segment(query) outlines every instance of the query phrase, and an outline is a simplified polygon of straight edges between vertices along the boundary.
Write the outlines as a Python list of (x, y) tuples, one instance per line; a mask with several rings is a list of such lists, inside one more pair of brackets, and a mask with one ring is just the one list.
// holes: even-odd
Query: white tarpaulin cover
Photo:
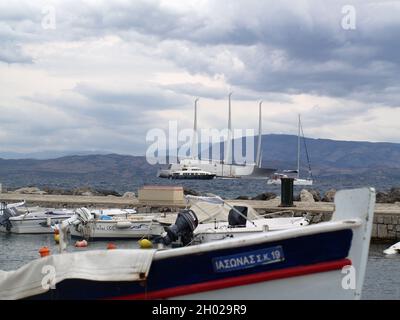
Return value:
[(155, 250), (151, 249), (140, 249), (124, 250), (116, 249), (114, 250), (99, 250), (59, 254), (46, 257), (35, 260), (14, 271), (0, 271), (0, 299), (19, 299), (43, 293), (49, 290), (49, 284), (52, 283), (56, 284), (66, 279), (84, 279), (98, 281), (136, 281), (148, 275)]
[[(189, 209), (194, 211), (200, 223), (206, 223), (216, 221), (228, 221), (229, 212), (231, 208), (225, 204), (217, 204), (210, 202), (197, 201), (199, 202), (193, 202)], [(252, 220), (261, 218), (255, 210), (255, 209), (248, 205), (244, 203), (234, 203), (234, 206), (246, 206), (248, 209), (247, 217)], [(157, 218), (157, 222), (158, 221), (162, 223), (171, 224), (175, 223), (177, 215), (175, 214), (171, 214), (163, 218)]]

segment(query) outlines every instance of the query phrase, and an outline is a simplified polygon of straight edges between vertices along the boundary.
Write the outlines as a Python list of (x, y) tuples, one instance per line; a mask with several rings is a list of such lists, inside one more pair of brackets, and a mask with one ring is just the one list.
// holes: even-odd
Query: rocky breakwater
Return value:
[(400, 188), (392, 188), (388, 191), (384, 192), (378, 191), (376, 198), (377, 205), (382, 204), (383, 207), (386, 204), (393, 204), (390, 208), (394, 208), (398, 207), (398, 212), (387, 213), (381, 213), (375, 214), (374, 218), (374, 222), (372, 232), (372, 238), (378, 240), (391, 240), (396, 241), (400, 240)]
[[(372, 232), (371, 237), (373, 241), (400, 241), (400, 187), (394, 187), (387, 191), (378, 191), (376, 194), (376, 201)], [(318, 190), (308, 189), (304, 189), (297, 195), (296, 195), (294, 200), (310, 204), (310, 208), (313, 207), (315, 202), (334, 202), (336, 190), (332, 189), (321, 195)], [(329, 212), (314, 212), (309, 215), (312, 223), (316, 223), (330, 220), (332, 214)]]
[(133, 208), (137, 201), (135, 192), (125, 192), (123, 195), (113, 190), (98, 189), (87, 186), (79, 187), (72, 189), (61, 189), (44, 187), (41, 189), (37, 187), (31, 186), (11, 190), (0, 195), (1, 200), (9, 203), (24, 200), (26, 200), (28, 206), (37, 206), (53, 208), (66, 207), (72, 208), (84, 206), (87, 207), (93, 207), (108, 208), (112, 207), (127, 208)]

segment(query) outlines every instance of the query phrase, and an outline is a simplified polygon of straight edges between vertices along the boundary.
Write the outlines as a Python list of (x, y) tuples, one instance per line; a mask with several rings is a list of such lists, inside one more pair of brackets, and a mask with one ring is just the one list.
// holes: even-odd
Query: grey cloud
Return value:
[(167, 90), (163, 90), (159, 88), (138, 87), (131, 90), (117, 90), (107, 89), (87, 83), (79, 83), (73, 88), (57, 95), (52, 95), (40, 93), (27, 97), (21, 97), (25, 100), (44, 105), (50, 106), (68, 114), (72, 117), (81, 120), (78, 122), (84, 122), (88, 125), (100, 124), (105, 127), (110, 127), (138, 124), (142, 118), (144, 113), (150, 110), (162, 110), (170, 108), (181, 108), (192, 104), (191, 99)]
[(215, 99), (221, 99), (227, 95), (227, 90), (220, 88), (207, 87), (199, 83), (181, 83), (177, 84), (165, 85), (161, 87), (175, 92), (194, 97), (201, 97)]
[(13, 63), (33, 63), (32, 57), (31, 57), (23, 52), (20, 46), (13, 43), (7, 42), (0, 44), (0, 61), (10, 64)]
[[(400, 10), (398, 5), (389, 6), (376, 2), (353, 1), (357, 14), (357, 30), (346, 31), (341, 28), (342, 8), (349, 1), (306, 1), (292, 2), (254, 1), (238, 2), (224, 1), (212, 2), (199, 8), (178, 12), (155, 0), (151, 1), (117, 2), (101, 1), (95, 4), (83, 1), (78, 5), (57, 1), (55, 5), (58, 15), (58, 25), (56, 33), (46, 33), (37, 30), (31, 34), (42, 33), (50, 38), (60, 36), (66, 39), (100, 37), (106, 34), (118, 34), (128, 40), (132, 34), (141, 34), (156, 37), (150, 42), (162, 51), (160, 55), (192, 73), (223, 74), (231, 85), (242, 86), (261, 92), (308, 93), (336, 96), (344, 96), (360, 90), (383, 90), (398, 80), (400, 57), (397, 53), (400, 45), (398, 38), (400, 26), (396, 19)], [(41, 11), (25, 3), (30, 14), (22, 14), (16, 9), (3, 15), (15, 22), (16, 18), (27, 19), (30, 15), (35, 22)], [(29, 57), (5, 49), (1, 60), (13, 62), (30, 62)], [(281, 52), (284, 60), (279, 66), (270, 62), (275, 59), (270, 52)], [(234, 57), (244, 64), (242, 69), (231, 68), (235, 63)], [(231, 58), (219, 59), (224, 52), (231, 54)], [(375, 18), (376, 14), (389, 16), (387, 20)], [(378, 68), (379, 63), (391, 67)], [(173, 46), (167, 49), (168, 42)], [(327, 65), (334, 66), (326, 70)]]
[(229, 88), (213, 87), (206, 86), (200, 83), (176, 83), (178, 84), (165, 85), (161, 87), (175, 92), (193, 97), (199, 97), (219, 100), (220, 99), (227, 99), (229, 91), (233, 91), (233, 96), (232, 96), (234, 100), (258, 100), (263, 99), (267, 101), (288, 102), (293, 100), (287, 95), (279, 93), (266, 93), (260, 94), (260, 92), (250, 92), (238, 87), (233, 88)]
[(133, 88), (132, 91), (123, 91), (97, 88), (86, 84), (80, 83), (73, 90), (93, 101), (105, 104), (123, 105), (142, 108), (164, 108), (173, 107), (177, 108), (187, 103), (188, 99), (174, 93), (163, 90), (160, 90), (156, 88)]

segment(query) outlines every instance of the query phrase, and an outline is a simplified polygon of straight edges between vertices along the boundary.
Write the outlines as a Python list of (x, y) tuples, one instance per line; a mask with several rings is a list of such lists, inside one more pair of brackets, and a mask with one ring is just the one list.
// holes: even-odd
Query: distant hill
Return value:
[[(356, 173), (371, 169), (375, 170), (386, 169), (400, 169), (400, 144), (392, 143), (381, 143), (346, 141), (340, 141), (325, 139), (318, 139), (306, 138), (305, 140), (312, 166), (318, 174), (322, 175), (331, 173)], [(291, 135), (264, 135), (262, 143), (263, 153), (263, 164), (270, 166), (274, 164), (281, 168), (283, 166), (295, 167), (297, 159), (297, 136)], [(302, 139), (301, 144), (301, 162), (303, 166), (307, 165), (304, 145)]]
[(129, 188), (133, 181), (140, 181), (149, 176), (154, 177), (158, 168), (147, 164), (145, 157), (139, 157), (114, 154), (107, 154), (105, 155), (93, 155), (67, 156), (55, 159), (44, 160), (30, 159), (0, 159), (0, 181), (8, 187), (29, 186), (49, 186), (57, 188), (65, 189), (87, 185), (94, 186), (105, 189), (124, 190)]
[[(43, 160), (35, 159), (0, 159), (0, 182), (8, 187), (33, 186), (47, 186), (61, 188), (70, 188), (88, 185), (106, 189), (113, 189), (119, 191), (132, 190), (132, 185), (136, 186), (151, 183), (161, 183), (155, 177), (158, 167), (149, 165), (144, 156), (136, 156), (111, 154), (64, 156), (59, 158)], [(339, 141), (324, 139), (315, 139), (307, 138), (306, 142), (314, 175), (319, 179), (339, 182), (343, 180), (372, 181), (373, 185), (388, 186), (400, 185), (400, 144), (345, 141)], [(263, 135), (263, 166), (278, 169), (291, 169), (296, 167), (297, 151), (297, 135)], [(308, 168), (302, 140), (301, 167), (302, 172)]]
[(89, 155), (110, 154), (110, 152), (98, 151), (75, 151), (69, 150), (71, 151), (46, 150), (48, 151), (33, 152), (29, 153), (10, 152), (4, 151), (0, 151), (0, 158), (9, 159), (34, 159), (43, 160), (54, 159), (67, 156), (78, 155)]

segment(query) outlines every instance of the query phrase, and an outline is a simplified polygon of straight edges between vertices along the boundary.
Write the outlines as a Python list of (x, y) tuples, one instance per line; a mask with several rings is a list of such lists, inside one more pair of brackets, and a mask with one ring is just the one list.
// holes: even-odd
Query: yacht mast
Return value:
[(257, 167), (261, 168), (261, 148), (262, 130), (262, 105), (263, 101), (261, 100), (259, 103), (259, 123), (258, 142), (256, 159), (256, 163)]
[(300, 113), (298, 116), (298, 134), (297, 157), (297, 177), (299, 180), (300, 174), (300, 125), (301, 127)]
[(232, 92), (230, 92), (228, 96), (228, 128), (227, 143), (224, 156), (225, 160), (224, 163), (227, 164), (231, 164), (232, 159), (231, 158), (231, 146), (232, 142), (231, 140), (232, 138), (231, 133), (232, 135), (231, 118), (231, 98)]
[(197, 142), (197, 103), (199, 99), (197, 97), (194, 102), (194, 126), (193, 130), (192, 149), (192, 159), (196, 159), (198, 157)]

